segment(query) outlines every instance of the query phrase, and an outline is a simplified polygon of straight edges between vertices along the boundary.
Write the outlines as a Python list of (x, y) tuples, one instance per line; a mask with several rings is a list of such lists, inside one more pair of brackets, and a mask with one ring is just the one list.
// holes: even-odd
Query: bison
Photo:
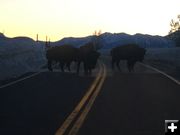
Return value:
[(85, 57), (83, 61), (84, 65), (84, 68), (85, 74), (91, 74), (93, 69), (95, 68), (97, 61), (100, 55), (100, 53), (96, 51), (92, 50), (94, 51), (90, 51), (86, 57)]
[(78, 62), (77, 73), (79, 72), (79, 68), (82, 61), (84, 68), (85, 75), (86, 74), (91, 74), (92, 69), (94, 69), (96, 65), (98, 59), (100, 55), (100, 53), (95, 50), (94, 43), (92, 42), (90, 42), (84, 45), (79, 48), (79, 58)]
[(135, 44), (126, 44), (128, 45), (118, 46), (116, 47), (111, 50), (112, 62), (112, 69), (114, 69), (114, 65), (115, 63), (117, 67), (120, 71), (121, 70), (119, 64), (120, 60), (127, 60), (127, 65), (129, 72), (133, 71), (134, 70), (134, 66), (137, 61), (143, 62), (141, 61), (143, 61), (146, 50), (143, 48), (142, 48)]
[(91, 74), (92, 69), (94, 69), (97, 62), (98, 57), (99, 59), (100, 53), (96, 52), (93, 46), (93, 42), (92, 44), (91, 42), (84, 45), (79, 48), (76, 48), (71, 45), (67, 45), (57, 46), (52, 48), (48, 50), (46, 55), (48, 62), (48, 68), (51, 72), (53, 70), (52, 67), (52, 61), (54, 61), (59, 62), (61, 69), (62, 72), (64, 72), (64, 66), (68, 67), (68, 68), (70, 72), (70, 66), (73, 61), (77, 63), (77, 73), (79, 73), (80, 64), (83, 63), (84, 69), (85, 74)]
[(78, 48), (76, 48), (71, 45), (63, 45), (61, 46), (57, 46), (52, 48), (48, 50), (47, 51), (46, 55), (48, 62), (48, 68), (51, 72), (53, 70), (52, 67), (52, 61), (54, 61), (59, 62), (60, 66), (62, 72), (64, 72), (64, 66), (66, 65), (70, 71), (70, 65), (72, 61), (76, 61), (78, 60), (78, 56), (79, 52)]

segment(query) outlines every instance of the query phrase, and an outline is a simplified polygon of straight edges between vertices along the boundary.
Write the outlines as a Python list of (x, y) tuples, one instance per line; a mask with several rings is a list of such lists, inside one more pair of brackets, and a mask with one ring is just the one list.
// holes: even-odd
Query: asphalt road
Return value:
[[(135, 66), (135, 73), (128, 73), (126, 69), (121, 72), (111, 70), (108, 64), (105, 62), (107, 69), (107, 77), (97, 98), (78, 133), (80, 135), (155, 135), (164, 134), (164, 121), (167, 119), (180, 119), (180, 86), (160, 74), (139, 65)], [(0, 90), (0, 135), (54, 135), (55, 132), (75, 107), (90, 86), (94, 78), (94, 74), (92, 77), (78, 76), (74, 74), (67, 73), (63, 74), (58, 72), (44, 72), (34, 77)]]
[(69, 73), (65, 73), (63, 74), (59, 72), (43, 72), (36, 76), (25, 80), (5, 88), (0, 89), (0, 135), (54, 135), (56, 131), (65, 119), (74, 108), (89, 87), (94, 78), (94, 77), (77, 76), (77, 75)]
[(83, 125), (80, 130), (79, 135), (160, 135), (164, 134), (165, 130), (164, 122), (165, 120), (180, 119), (180, 87), (173, 82), (165, 78), (161, 75), (156, 73), (136, 73), (132, 74), (126, 73), (116, 73), (107, 78), (102, 88), (101, 92), (95, 102)]

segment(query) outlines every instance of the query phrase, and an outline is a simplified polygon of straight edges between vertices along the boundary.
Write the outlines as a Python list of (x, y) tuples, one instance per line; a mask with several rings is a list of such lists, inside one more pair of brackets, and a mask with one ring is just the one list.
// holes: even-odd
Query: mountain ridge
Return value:
[[(175, 42), (165, 36), (166, 37), (156, 35), (152, 35), (137, 33), (133, 35), (132, 35), (125, 33), (114, 33), (106, 32), (98, 36), (98, 43), (100, 43), (103, 50), (104, 49), (110, 49), (116, 46), (132, 43), (138, 44), (140, 46), (146, 48), (158, 48), (175, 47)], [(50, 43), (50, 46), (59, 46), (65, 44), (71, 44), (76, 47), (79, 47), (93, 40), (94, 40), (95, 36), (91, 35), (83, 37), (66, 37), (60, 40), (53, 42)], [(25, 37), (18, 37), (10, 38), (6, 37), (3, 33), (0, 33), (0, 44), (4, 39), (6, 42), (6, 39), (12, 42), (25, 42), (23, 43), (30, 42), (28, 43), (37, 42), (32, 39), (33, 38)], [(43, 41), (39, 41), (40, 44), (45, 44), (45, 42)]]
[[(156, 35), (154, 36), (146, 34), (141, 34), (139, 33), (132, 35), (125, 33), (113, 33), (105, 32), (99, 36), (99, 41), (101, 45), (102, 43), (102, 48), (105, 49), (109, 49), (119, 45), (122, 45), (131, 43), (135, 43), (141, 46), (141, 47), (148, 48), (156, 48), (171, 47), (175, 47), (175, 43), (171, 40), (165, 37)], [(91, 41), (92, 40), (94, 36), (88, 36), (79, 38), (71, 37), (67, 37), (55, 42), (50, 43), (52, 44), (50, 45), (55, 46), (66, 44), (71, 44), (75, 46), (75, 47), (79, 47), (84, 44)]]

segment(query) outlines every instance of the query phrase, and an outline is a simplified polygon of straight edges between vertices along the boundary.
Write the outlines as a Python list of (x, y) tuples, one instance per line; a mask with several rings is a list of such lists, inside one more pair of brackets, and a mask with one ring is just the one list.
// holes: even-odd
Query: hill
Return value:
[(180, 47), (180, 30), (178, 31), (177, 31), (166, 36), (166, 38), (171, 40), (175, 42), (177, 47)]
[(41, 66), (45, 64), (46, 59), (45, 58), (45, 46), (40, 43), (36, 42), (32, 39), (27, 37), (21, 37), (9, 38), (5, 36), (1, 33), (0, 36), (0, 80), (8, 79), (13, 77), (17, 77), (23, 74), (36, 71), (41, 68)]
[[(142, 47), (149, 48), (164, 48), (175, 47), (175, 42), (171, 41), (173, 40), (168, 39), (165, 37), (148, 35), (140, 34), (131, 35), (124, 33), (113, 33), (115, 34), (109, 33), (103, 33), (97, 38), (100, 40), (98, 40), (102, 47), (102, 49), (110, 49), (116, 46), (121, 45), (127, 44), (130, 43), (136, 43)], [(52, 46), (56, 46), (66, 44), (71, 44), (77, 47), (78, 47), (92, 40), (93, 40), (93, 36), (86, 36), (88, 37), (76, 38), (71, 37), (67, 38), (63, 38), (63, 39), (56, 42), (51, 43)]]

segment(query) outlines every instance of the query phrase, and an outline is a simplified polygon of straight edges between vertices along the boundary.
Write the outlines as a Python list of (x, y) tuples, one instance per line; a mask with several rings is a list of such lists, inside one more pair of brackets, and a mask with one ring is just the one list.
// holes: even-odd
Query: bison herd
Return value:
[(58, 62), (62, 72), (64, 72), (64, 67), (67, 67), (70, 72), (71, 70), (71, 68), (70, 67), (72, 62), (78, 63), (77, 64), (77, 73), (79, 73), (80, 64), (83, 63), (84, 67), (85, 74), (91, 74), (92, 70), (93, 69), (95, 68), (97, 61), (100, 55), (100, 53), (95, 50), (93, 44), (94, 43), (89, 43), (85, 45), (80, 47), (81, 48), (76, 48), (71, 45), (67, 45), (57, 46), (52, 48), (48, 50), (47, 51), (46, 55), (48, 62), (48, 69), (51, 71), (53, 71), (52, 64), (53, 61)]
[[(84, 71), (85, 74), (91, 74), (92, 71), (96, 66), (97, 61), (100, 56), (100, 54), (95, 48), (93, 43), (91, 42), (84, 45), (79, 48), (77, 48), (71, 45), (65, 44), (67, 45), (64, 45), (53, 47), (47, 50), (46, 56), (48, 63), (47, 63), (49, 71), (53, 71), (52, 64), (52, 62), (54, 62), (58, 63), (60, 67), (62, 72), (64, 72), (64, 68), (67, 68), (70, 72), (71, 70), (71, 63), (74, 62), (75, 62), (77, 67), (76, 72), (79, 73), (81, 63), (83, 63)], [(136, 62), (138, 61), (142, 62), (143, 61), (146, 50), (143, 48), (142, 48), (135, 44), (128, 44), (126, 45), (118, 46), (114, 48), (110, 51), (112, 60), (112, 69), (114, 69), (114, 65), (115, 63), (117, 67), (120, 71), (121, 70), (119, 64), (121, 60), (126, 60), (127, 62), (127, 67), (129, 71), (129, 72), (133, 71), (133, 68)]]

